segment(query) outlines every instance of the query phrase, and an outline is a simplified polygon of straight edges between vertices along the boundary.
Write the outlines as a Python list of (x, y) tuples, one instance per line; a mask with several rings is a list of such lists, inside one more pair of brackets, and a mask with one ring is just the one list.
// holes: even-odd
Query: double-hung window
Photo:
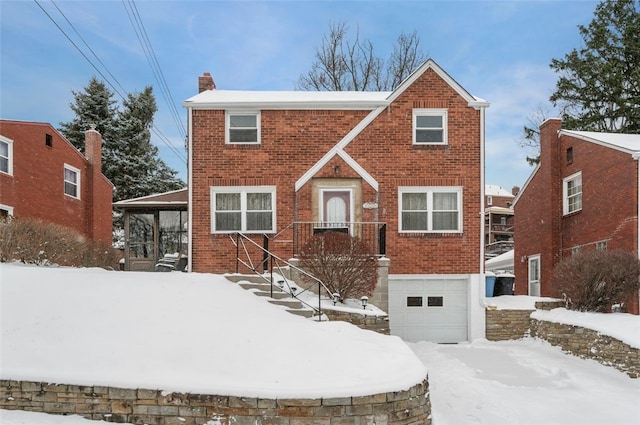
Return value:
[(582, 210), (582, 178), (581, 171), (563, 179), (563, 212), (565, 215)]
[(80, 170), (77, 169), (69, 165), (65, 164), (64, 167), (64, 193), (69, 196), (80, 199)]
[(260, 134), (260, 112), (233, 112), (227, 111), (226, 116), (226, 143), (231, 144), (259, 144), (261, 139)]
[(12, 175), (13, 171), (13, 162), (12, 141), (1, 136), (0, 137), (0, 172), (7, 174)]
[(399, 187), (399, 231), (407, 233), (462, 233), (462, 187)]
[(447, 109), (413, 109), (413, 145), (445, 145), (448, 143), (447, 138)]
[(272, 186), (260, 186), (256, 187), (211, 187), (211, 233), (247, 232), (271, 233), (275, 231), (275, 215), (276, 189)]

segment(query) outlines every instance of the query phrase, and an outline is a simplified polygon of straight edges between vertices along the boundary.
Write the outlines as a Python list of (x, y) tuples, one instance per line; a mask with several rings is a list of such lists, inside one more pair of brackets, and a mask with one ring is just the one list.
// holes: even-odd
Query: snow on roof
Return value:
[(515, 197), (512, 193), (498, 185), (491, 185), (487, 184), (489, 185), (485, 185), (485, 195), (496, 196)]
[(392, 92), (340, 91), (250, 91), (220, 90), (216, 89), (204, 91), (186, 100), (184, 106), (196, 106), (215, 105), (221, 107), (245, 107), (258, 106), (262, 108), (269, 107), (307, 107), (312, 104), (316, 108), (320, 106), (331, 107), (373, 108), (386, 105), (387, 99)]
[(580, 138), (584, 140), (599, 144), (605, 145), (632, 153), (640, 152), (640, 134), (609, 133), (599, 132), (583, 131), (561, 130), (559, 135), (567, 135)]

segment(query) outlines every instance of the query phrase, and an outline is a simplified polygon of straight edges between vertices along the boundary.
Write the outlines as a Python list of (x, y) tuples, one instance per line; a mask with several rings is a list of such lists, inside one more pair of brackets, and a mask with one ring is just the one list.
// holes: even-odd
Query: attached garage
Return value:
[(389, 317), (391, 334), (398, 336), (408, 342), (430, 341), (438, 343), (455, 343), (469, 340), (468, 324), (469, 320), (469, 276), (414, 276), (403, 275), (399, 276), (389, 276)]

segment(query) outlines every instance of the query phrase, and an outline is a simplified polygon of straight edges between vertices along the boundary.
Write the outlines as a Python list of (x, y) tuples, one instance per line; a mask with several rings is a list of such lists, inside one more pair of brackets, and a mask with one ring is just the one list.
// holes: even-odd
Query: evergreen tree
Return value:
[(596, 7), (594, 18), (588, 27), (578, 26), (585, 46), (579, 50), (574, 49), (562, 59), (553, 59), (550, 67), (560, 75), (555, 91), (550, 98), (552, 104), (560, 106), (564, 128), (590, 131), (640, 133), (640, 0), (605, 0)]

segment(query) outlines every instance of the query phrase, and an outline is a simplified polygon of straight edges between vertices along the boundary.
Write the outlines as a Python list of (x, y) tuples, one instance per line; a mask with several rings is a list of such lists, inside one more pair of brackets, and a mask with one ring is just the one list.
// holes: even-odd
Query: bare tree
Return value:
[(419, 38), (416, 31), (410, 34), (401, 33), (398, 38), (388, 61), (376, 56), (373, 45), (369, 40), (360, 38), (359, 31), (356, 31), (355, 40), (351, 42), (348, 38), (349, 27), (343, 22), (331, 24), (329, 34), (324, 36), (322, 43), (316, 52), (316, 59), (308, 73), (301, 75), (296, 85), (296, 89), (300, 90), (333, 91), (365, 91), (370, 90), (383, 91), (392, 90), (396, 87), (419, 66), (424, 62), (426, 57), (419, 48)]
[(520, 147), (522, 147), (533, 153), (533, 157), (528, 155), (526, 159), (529, 164), (534, 166), (540, 162), (540, 140), (539, 127), (550, 115), (550, 111), (548, 107), (542, 105), (538, 105), (537, 109), (527, 117), (527, 122), (523, 127), (523, 132), (521, 136), (515, 140)]

